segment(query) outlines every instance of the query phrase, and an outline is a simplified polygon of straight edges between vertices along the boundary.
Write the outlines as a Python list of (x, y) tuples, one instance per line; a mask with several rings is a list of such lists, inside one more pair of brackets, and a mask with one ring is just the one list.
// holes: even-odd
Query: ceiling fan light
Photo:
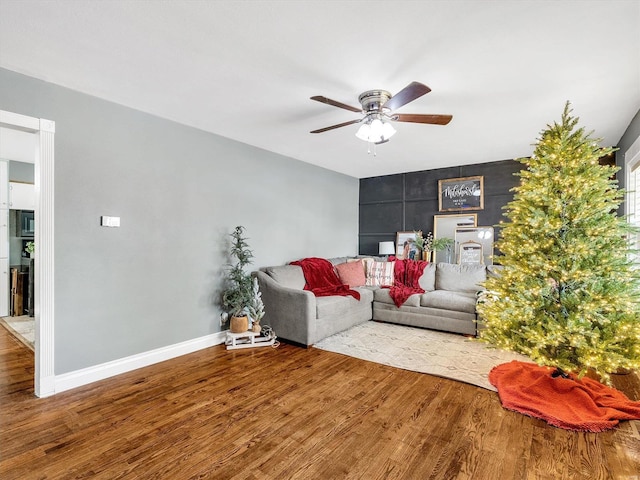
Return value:
[(381, 120), (377, 118), (375, 118), (371, 123), (371, 135), (375, 138), (380, 138), (382, 135), (383, 128), (383, 124)]
[(371, 133), (371, 128), (368, 123), (363, 123), (360, 127), (356, 133), (356, 137), (364, 141), (369, 141), (370, 131)]
[(395, 128), (389, 122), (385, 122), (383, 125), (382, 130), (382, 135), (385, 140), (387, 140), (393, 136), (396, 132)]

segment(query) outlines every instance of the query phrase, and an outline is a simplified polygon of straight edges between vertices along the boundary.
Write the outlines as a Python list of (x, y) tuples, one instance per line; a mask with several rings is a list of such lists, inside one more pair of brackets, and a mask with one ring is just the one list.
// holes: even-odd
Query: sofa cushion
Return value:
[(384, 262), (372, 261), (368, 263), (368, 267), (366, 279), (366, 286), (389, 286), (393, 285), (394, 277), (394, 262)]
[(435, 284), (436, 266), (434, 263), (430, 263), (425, 266), (422, 276), (419, 279), (419, 284), (422, 289), (426, 291), (430, 291), (435, 290)]
[(435, 283), (437, 290), (444, 290), (460, 292), (468, 292), (475, 293), (480, 290), (483, 290), (481, 283), (486, 280), (486, 269), (484, 265), (480, 264), (479, 265), (438, 263), (436, 268)]
[[(394, 305), (395, 306), (394, 300), (390, 297), (390, 289), (386, 288), (381, 288), (374, 291), (374, 300), (377, 302)], [(405, 302), (402, 306), (413, 306), (417, 307), (420, 306), (420, 294), (412, 294)]]
[(352, 287), (356, 287), (365, 285), (366, 281), (365, 273), (363, 264), (361, 260), (358, 260), (354, 262), (347, 262), (335, 265), (336, 270), (341, 282)]
[(348, 257), (336, 257), (327, 259), (332, 265), (336, 266), (336, 265), (344, 263), (348, 261)]
[(360, 301), (351, 296), (341, 296), (337, 295), (322, 297), (316, 297), (316, 318), (320, 319), (328, 317), (343, 316), (347, 316), (351, 314), (354, 309), (363, 308), (367, 306), (370, 308), (374, 297), (374, 292), (364, 287), (354, 289), (360, 293)]
[(476, 305), (476, 297), (475, 293), (461, 292), (456, 292), (444, 290), (436, 290), (434, 291), (426, 292), (420, 296), (420, 306), (427, 307), (449, 310), (458, 311), (469, 313), (475, 313)]
[(267, 267), (265, 271), (271, 277), (281, 285), (285, 287), (292, 288), (300, 290), (304, 289), (306, 283), (304, 275), (301, 267), (296, 265), (285, 265), (281, 266), (277, 266)]
[(363, 286), (361, 287), (356, 287), (355, 290), (360, 293), (361, 298), (360, 299), (360, 303), (372, 303), (374, 299), (374, 290), (370, 287)]
[(501, 265), (487, 265), (487, 277), (490, 278), (496, 278), (501, 276), (503, 268), (505, 268)]

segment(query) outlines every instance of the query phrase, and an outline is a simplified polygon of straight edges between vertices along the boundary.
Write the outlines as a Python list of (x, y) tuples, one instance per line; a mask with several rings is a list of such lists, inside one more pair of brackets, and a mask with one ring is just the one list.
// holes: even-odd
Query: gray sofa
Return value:
[(463, 265), (443, 263), (434, 264), (430, 263), (426, 266), (423, 274), (419, 281), (421, 287), (426, 293), (411, 295), (403, 305), (397, 308), (390, 296), (388, 289), (379, 289), (374, 292), (374, 297), (372, 318), (376, 320), (405, 325), (471, 335), (477, 335), (476, 312), (477, 292), (483, 290), (482, 283), (486, 280), (487, 270), (484, 265)]
[[(464, 334), (477, 335), (476, 308), (477, 292), (484, 288), (480, 285), (486, 280), (487, 268), (483, 265), (461, 265), (440, 263), (427, 265), (419, 283), (425, 293), (412, 295), (401, 307), (397, 308), (389, 294), (389, 289), (372, 286), (351, 287), (360, 293), (361, 297), (359, 301), (350, 296), (315, 297), (311, 292), (304, 290), (305, 280), (300, 266), (289, 265), (268, 267), (253, 273), (259, 283), (266, 314), (261, 323), (271, 326), (278, 337), (306, 346), (311, 345), (329, 336), (369, 320), (374, 320)], [(342, 259), (330, 259), (334, 264)]]
[(361, 299), (357, 300), (351, 296), (338, 296), (316, 297), (312, 292), (304, 290), (305, 280), (301, 267), (292, 265), (270, 267), (253, 273), (258, 281), (265, 309), (265, 315), (261, 323), (272, 327), (278, 337), (307, 346), (316, 343), (322, 339), (371, 319), (374, 293), (370, 287), (358, 287), (352, 288), (360, 293)]

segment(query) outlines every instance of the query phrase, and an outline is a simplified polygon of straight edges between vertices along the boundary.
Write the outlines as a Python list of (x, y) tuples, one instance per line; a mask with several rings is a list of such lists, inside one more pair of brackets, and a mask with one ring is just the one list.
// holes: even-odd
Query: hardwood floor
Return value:
[[(312, 348), (307, 350), (284, 344), (279, 347), (227, 352), (221, 345), (43, 399), (33, 397), (33, 353), (0, 328), (0, 477), (4, 479), (366, 479), (640, 479), (640, 422), (623, 422), (616, 430), (595, 434), (569, 432), (548, 426), (544, 422), (502, 409), (496, 393), (462, 383), (367, 362)], [(640, 379), (634, 374), (615, 377), (615, 384), (633, 400), (640, 399)]]

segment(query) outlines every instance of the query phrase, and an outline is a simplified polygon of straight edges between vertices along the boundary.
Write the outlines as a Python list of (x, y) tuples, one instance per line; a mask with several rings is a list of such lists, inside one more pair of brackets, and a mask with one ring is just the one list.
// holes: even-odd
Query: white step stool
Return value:
[(227, 332), (226, 347), (227, 350), (262, 347), (267, 346), (271, 346), (275, 344), (275, 337), (268, 337), (260, 336), (260, 333), (256, 333), (251, 331), (245, 331), (247, 332), (235, 333)]

